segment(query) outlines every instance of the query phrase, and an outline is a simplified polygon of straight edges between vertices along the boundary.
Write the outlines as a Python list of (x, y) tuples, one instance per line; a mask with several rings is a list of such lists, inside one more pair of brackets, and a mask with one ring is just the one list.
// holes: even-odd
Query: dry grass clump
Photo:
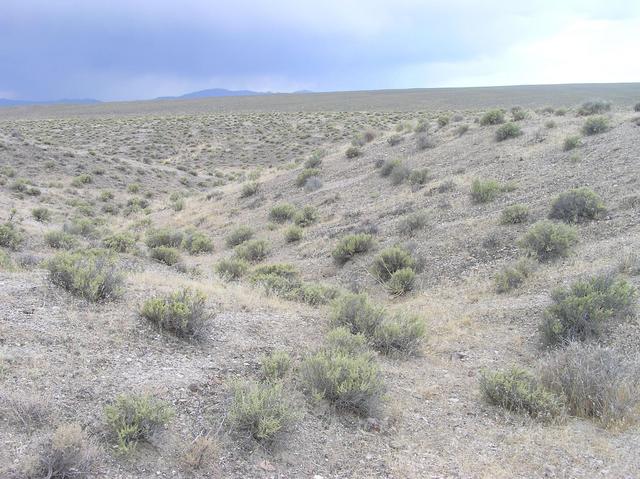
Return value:
[(548, 218), (561, 220), (568, 223), (580, 223), (599, 218), (606, 210), (603, 202), (599, 196), (589, 188), (581, 187), (564, 192), (555, 198), (552, 204), (551, 210)]
[(200, 470), (214, 463), (217, 458), (219, 451), (219, 444), (213, 439), (211, 437), (200, 435), (193, 440), (186, 449), (181, 459), (184, 467), (190, 470), (195, 471)]
[(179, 337), (190, 337), (197, 338), (202, 336), (207, 328), (210, 317), (206, 312), (206, 297), (201, 292), (184, 289), (165, 296), (153, 298), (146, 301), (140, 311), (140, 315), (153, 323), (159, 328), (170, 332)]
[(599, 337), (608, 321), (615, 319), (621, 319), (634, 313), (637, 294), (635, 289), (626, 279), (609, 274), (605, 274), (575, 281), (569, 288), (560, 288), (553, 292), (552, 297), (553, 302), (545, 312), (545, 318), (542, 328), (544, 342), (549, 345), (555, 345), (577, 340), (582, 341)]
[(480, 378), (480, 387), (483, 397), (489, 403), (517, 413), (525, 413), (534, 418), (544, 421), (549, 421), (561, 415), (563, 411), (563, 398), (550, 391), (532, 374), (525, 370), (515, 367), (504, 371), (484, 372)]
[(527, 222), (529, 218), (529, 210), (528, 206), (521, 204), (515, 204), (510, 206), (509, 206), (502, 211), (500, 219), (500, 223), (504, 225), (515, 224), (519, 224)]
[(235, 384), (233, 401), (229, 413), (229, 417), (235, 430), (246, 434), (257, 441), (266, 442), (274, 440), (277, 435), (292, 425), (297, 420), (297, 415), (283, 391), (283, 385), (279, 382), (268, 382), (264, 383), (248, 382)]
[(344, 264), (350, 260), (355, 256), (369, 251), (374, 246), (374, 241), (372, 235), (365, 233), (359, 233), (346, 236), (339, 241), (335, 249), (333, 250), (332, 255), (335, 261), (339, 264)]
[(140, 440), (148, 440), (158, 431), (173, 417), (174, 413), (168, 403), (154, 398), (148, 395), (119, 395), (113, 403), (105, 408), (105, 414), (107, 426), (116, 439), (119, 451), (125, 453), (132, 452)]
[(56, 479), (85, 478), (92, 477), (95, 472), (98, 455), (98, 448), (89, 440), (79, 424), (65, 424), (58, 427), (52, 435), (40, 444), (37, 454), (30, 459), (25, 469), (25, 477), (32, 479)]
[(568, 256), (571, 249), (577, 242), (577, 234), (575, 228), (571, 226), (559, 223), (555, 223), (550, 221), (541, 221), (534, 224), (527, 232), (519, 242), (520, 247), (521, 247), (540, 261), (549, 261)]
[(521, 286), (532, 273), (535, 269), (535, 263), (527, 258), (522, 258), (513, 264), (502, 269), (496, 276), (494, 280), (496, 292), (501, 293), (506, 293)]
[(249, 240), (254, 236), (254, 232), (250, 227), (246, 226), (239, 226), (232, 230), (226, 238), (225, 242), (227, 247), (231, 248), (239, 245)]
[(638, 364), (622, 356), (613, 349), (592, 344), (570, 343), (567, 347), (552, 354), (546, 359), (540, 369), (542, 382), (546, 387), (565, 398), (568, 411), (575, 416), (596, 419), (607, 427), (614, 428), (622, 427), (634, 422), (637, 418), (640, 401), (640, 378)]
[(52, 283), (65, 289), (75, 295), (93, 302), (113, 300), (118, 298), (123, 292), (124, 278), (116, 264), (114, 256), (104, 250), (93, 249), (72, 253), (64, 252), (58, 254), (48, 261), (46, 266), (49, 271), (49, 277)]

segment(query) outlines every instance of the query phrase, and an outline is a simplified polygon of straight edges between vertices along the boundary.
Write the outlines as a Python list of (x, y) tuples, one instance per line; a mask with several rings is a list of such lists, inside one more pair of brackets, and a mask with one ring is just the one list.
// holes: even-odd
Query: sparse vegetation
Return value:
[(261, 362), (262, 374), (265, 380), (272, 382), (280, 380), (284, 377), (291, 367), (291, 358), (289, 354), (284, 351), (276, 350), (270, 354), (262, 357)]
[(132, 251), (135, 245), (136, 241), (136, 237), (131, 233), (125, 232), (120, 233), (115, 233), (104, 238), (103, 240), (103, 244), (105, 248), (121, 253), (127, 253)]
[(593, 115), (597, 114), (601, 114), (605, 112), (610, 111), (612, 105), (608, 102), (603, 100), (599, 100), (595, 100), (587, 101), (583, 103), (580, 107), (578, 111), (578, 115), (583, 116)]
[(600, 217), (605, 211), (604, 204), (598, 195), (589, 188), (584, 187), (570, 190), (561, 194), (554, 199), (548, 218), (560, 220), (569, 223), (580, 223)]
[(249, 264), (244, 260), (236, 258), (227, 258), (221, 260), (216, 264), (215, 269), (218, 275), (225, 280), (230, 281), (234, 281), (239, 279), (246, 274), (249, 268)]
[(181, 256), (179, 250), (176, 248), (165, 246), (160, 246), (149, 249), (149, 253), (151, 258), (155, 260), (165, 264), (169, 266), (173, 266), (181, 261)]
[(541, 261), (548, 261), (568, 256), (571, 249), (577, 242), (577, 234), (575, 228), (567, 225), (555, 223), (550, 221), (539, 221), (531, 227), (520, 241), (519, 245), (529, 253)]
[(297, 242), (301, 240), (304, 234), (302, 228), (296, 225), (293, 225), (286, 229), (284, 236), (287, 243), (292, 243)]
[(349, 235), (341, 239), (335, 249), (333, 250), (332, 255), (335, 261), (340, 264), (344, 264), (350, 260), (355, 256), (366, 252), (370, 250), (374, 243), (373, 238), (370, 234), (364, 233), (355, 234)]
[(582, 133), (585, 135), (590, 136), (603, 133), (609, 129), (608, 120), (604, 117), (591, 117), (593, 118), (588, 118), (582, 128)]
[(520, 204), (514, 204), (504, 209), (501, 214), (500, 223), (504, 225), (526, 223), (529, 218), (529, 209), (526, 205)]
[(294, 205), (288, 203), (284, 203), (275, 206), (270, 210), (269, 217), (272, 221), (279, 223), (283, 223), (292, 219), (296, 212), (296, 209)]
[(313, 177), (317, 177), (321, 174), (321, 170), (317, 168), (307, 168), (300, 172), (296, 179), (296, 185), (300, 187), (304, 186), (309, 178)]
[(494, 180), (487, 180), (475, 179), (471, 186), (471, 198), (476, 203), (486, 203), (494, 200), (503, 190), (502, 184)]
[(44, 237), (46, 243), (51, 247), (57, 249), (61, 249), (70, 250), (76, 248), (79, 244), (79, 243), (76, 237), (70, 234), (63, 231), (57, 231), (53, 230), (46, 233)]
[(563, 151), (569, 151), (577, 148), (581, 145), (581, 141), (580, 137), (576, 135), (574, 135), (566, 137), (563, 143)]
[(237, 258), (250, 262), (259, 262), (266, 258), (270, 251), (269, 245), (267, 241), (262, 239), (251, 239), (253, 240), (248, 240), (237, 246), (234, 249)]
[(167, 295), (150, 299), (144, 303), (140, 311), (140, 315), (154, 324), (159, 328), (170, 332), (180, 337), (201, 337), (206, 329), (209, 317), (206, 312), (206, 297), (201, 292), (184, 289)]
[(246, 226), (239, 226), (230, 232), (226, 239), (226, 245), (231, 248), (239, 245), (249, 240), (254, 236), (254, 232), (250, 227)]
[(510, 265), (505, 267), (495, 276), (495, 285), (497, 293), (506, 293), (521, 286), (524, 282), (531, 274), (535, 268), (534, 262), (527, 258), (523, 258)]
[(13, 250), (17, 250), (23, 242), (23, 237), (14, 224), (10, 222), (5, 223), (0, 225), (0, 246)]

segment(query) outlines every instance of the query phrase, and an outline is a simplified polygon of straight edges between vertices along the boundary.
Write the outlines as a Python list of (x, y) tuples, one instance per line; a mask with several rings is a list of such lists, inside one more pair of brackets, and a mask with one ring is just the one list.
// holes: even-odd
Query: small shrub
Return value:
[(494, 281), (497, 294), (498, 293), (505, 293), (517, 288), (522, 285), (527, 278), (531, 275), (535, 267), (531, 260), (524, 258), (519, 260), (514, 264), (503, 268), (496, 276)]
[(633, 109), (634, 109), (635, 112), (640, 112), (640, 102), (639, 102), (635, 104)]
[(608, 121), (605, 117), (593, 117), (588, 119), (587, 119), (585, 123), (582, 128), (582, 134), (590, 136), (606, 132), (609, 128)]
[(22, 235), (17, 229), (13, 223), (9, 222), (4, 222), (6, 223), (0, 225), (0, 246), (13, 250), (17, 250), (22, 243), (23, 239)]
[(52, 248), (69, 250), (77, 247), (79, 243), (77, 239), (72, 235), (63, 231), (50, 231), (45, 234), (44, 238), (46, 243)]
[(98, 235), (97, 227), (97, 223), (95, 220), (88, 218), (74, 218), (70, 222), (63, 224), (63, 230), (68, 233), (74, 235), (82, 236), (86, 238), (96, 238)]
[(127, 253), (133, 250), (136, 242), (136, 236), (128, 232), (122, 232), (120, 233), (115, 233), (104, 238), (103, 243), (104, 247), (119, 253)]
[(332, 307), (331, 322), (334, 327), (345, 327), (355, 334), (362, 333), (368, 338), (373, 337), (375, 331), (383, 321), (385, 314), (384, 308), (370, 304), (367, 296), (363, 294), (346, 294), (334, 301)]
[(353, 159), (359, 157), (362, 153), (360, 149), (356, 146), (351, 146), (346, 150), (345, 155), (348, 159)]
[(609, 275), (600, 275), (591, 278), (578, 280), (568, 288), (561, 288), (554, 291), (552, 295), (553, 304), (546, 309), (544, 321), (542, 327), (543, 338), (546, 344), (555, 345), (577, 340), (582, 341), (600, 336), (607, 322), (614, 319), (619, 319), (632, 314), (635, 308), (636, 292), (635, 288), (624, 279)]
[(219, 454), (219, 444), (209, 436), (198, 435), (189, 445), (182, 456), (181, 461), (184, 467), (189, 470), (195, 471), (210, 467), (216, 462)]
[(380, 169), (380, 176), (383, 177), (388, 177), (392, 172), (394, 168), (401, 166), (401, 161), (397, 159), (393, 160), (386, 160), (382, 165)]
[(556, 197), (552, 204), (551, 210), (548, 218), (561, 220), (568, 223), (579, 223), (591, 220), (596, 219), (606, 211), (603, 203), (599, 196), (589, 188), (584, 187), (573, 189), (563, 193)]
[(163, 263), (169, 266), (172, 266), (176, 264), (181, 260), (181, 256), (179, 250), (175, 248), (166, 246), (159, 246), (150, 249), (150, 257), (155, 260)]
[(50, 221), (51, 219), (51, 214), (50, 210), (45, 207), (38, 207), (33, 209), (32, 210), (31, 212), (34, 219), (39, 222), (46, 223)]
[(503, 190), (503, 189), (500, 183), (494, 180), (487, 180), (475, 179), (471, 186), (471, 198), (476, 203), (486, 203), (494, 200)]
[(304, 168), (319, 168), (322, 164), (322, 159), (326, 154), (326, 152), (318, 151), (316, 152), (315, 152), (306, 160), (304, 164)]
[(132, 194), (136, 194), (140, 192), (141, 186), (139, 183), (132, 183), (127, 186), (127, 192), (131, 193)]
[(327, 335), (326, 340), (326, 349), (332, 351), (340, 351), (347, 354), (357, 354), (366, 352), (368, 349), (366, 337), (362, 334), (354, 334), (350, 332), (349, 328), (342, 327), (333, 328)]
[(442, 128), (448, 125), (450, 121), (450, 117), (447, 115), (440, 115), (439, 117), (438, 115), (437, 122), (439, 127)]
[(524, 249), (541, 261), (548, 261), (568, 256), (570, 250), (577, 242), (577, 236), (576, 231), (573, 227), (548, 221), (540, 221), (532, 226), (520, 241), (519, 245)]
[(229, 281), (234, 281), (240, 279), (248, 270), (249, 266), (246, 261), (236, 258), (230, 258), (226, 259), (221, 259), (215, 266), (216, 273), (223, 279)]
[(515, 121), (521, 121), (525, 119), (526, 119), (527, 115), (526, 111), (520, 107), (513, 107), (511, 110), (512, 120)]
[(123, 291), (124, 279), (118, 269), (112, 256), (103, 250), (87, 250), (82, 252), (70, 253), (66, 252), (60, 253), (47, 262), (46, 266), (49, 271), (49, 277), (52, 283), (65, 289), (75, 295), (94, 302), (112, 300), (118, 298)]
[(105, 408), (106, 423), (110, 430), (116, 437), (119, 450), (124, 453), (131, 452), (140, 440), (147, 440), (164, 426), (174, 415), (173, 411), (167, 403), (153, 398), (147, 395), (121, 395), (116, 398), (113, 404)]
[(398, 134), (394, 134), (387, 138), (387, 143), (391, 146), (395, 146), (403, 141), (403, 137)]
[(266, 240), (254, 239), (253, 240), (249, 240), (235, 247), (235, 254), (240, 259), (251, 262), (258, 262), (263, 260), (268, 255), (270, 250), (268, 242)]
[(311, 225), (317, 221), (319, 216), (317, 210), (313, 207), (309, 206), (305, 206), (303, 209), (295, 213), (293, 220), (296, 225), (303, 228)]
[(254, 232), (250, 227), (246, 226), (239, 226), (230, 232), (225, 241), (227, 246), (231, 248), (239, 245), (249, 240), (254, 236)]
[(514, 412), (529, 414), (533, 418), (545, 421), (550, 421), (563, 413), (563, 400), (545, 388), (531, 373), (519, 368), (512, 368), (506, 371), (486, 372), (480, 377), (480, 389), (486, 401), (492, 404)]
[(599, 114), (609, 111), (611, 108), (611, 104), (603, 100), (592, 100), (583, 103), (578, 111), (578, 115), (582, 116), (586, 116), (590, 115)]
[(297, 186), (302, 187), (304, 186), (308, 178), (320, 176), (321, 170), (317, 168), (306, 168), (299, 173), (297, 177), (295, 182)]
[(284, 236), (287, 243), (291, 243), (296, 242), (301, 240), (303, 236), (303, 229), (298, 226), (293, 225), (288, 228), (285, 232)]
[(145, 244), (150, 248), (154, 248), (162, 246), (176, 248), (180, 247), (184, 238), (184, 233), (181, 231), (168, 228), (150, 230), (147, 234)]
[(40, 445), (36, 456), (31, 459), (26, 468), (26, 478), (45, 478), (56, 479), (93, 477), (98, 457), (98, 451), (94, 444), (89, 440), (78, 424), (65, 424), (58, 427), (52, 435), (44, 440)]
[(520, 204), (516, 204), (508, 207), (503, 210), (500, 219), (500, 223), (504, 225), (513, 224), (519, 224), (527, 222), (529, 215), (529, 208), (525, 205)]
[(426, 168), (424, 169), (414, 170), (409, 173), (408, 179), (409, 183), (414, 187), (418, 187), (422, 186), (426, 184), (429, 178), (429, 172)]
[(575, 135), (571, 136), (566, 137), (563, 143), (563, 151), (569, 151), (579, 147), (581, 143), (581, 140), (579, 136)]
[(541, 368), (541, 379), (547, 388), (566, 398), (566, 404), (570, 414), (580, 417), (595, 418), (608, 427), (618, 427), (623, 426), (637, 419), (640, 396), (640, 384), (637, 367), (614, 350), (596, 345), (573, 343), (549, 356)]
[(398, 185), (402, 183), (410, 176), (411, 170), (407, 167), (403, 165), (398, 165), (393, 168), (390, 175), (391, 183), (394, 185)]
[(72, 179), (71, 185), (75, 187), (80, 187), (93, 182), (93, 180), (91, 176), (87, 174), (82, 174), (78, 176), (77, 176)]
[(189, 252), (190, 254), (195, 255), (212, 252), (213, 250), (213, 243), (210, 237), (200, 231), (192, 230), (187, 230), (184, 235), (183, 239), (181, 243), (182, 248)]
[(417, 212), (411, 214), (400, 220), (398, 226), (398, 230), (400, 234), (407, 236), (411, 236), (425, 227), (427, 223), (427, 215), (423, 212)]
[(242, 198), (244, 198), (251, 197), (257, 193), (259, 189), (259, 183), (255, 182), (248, 182), (244, 184), (243, 185), (241, 189), (240, 196)]
[(416, 263), (409, 252), (403, 248), (396, 246), (381, 251), (374, 260), (371, 270), (372, 274), (381, 281), (385, 282), (389, 280), (394, 273), (402, 269), (412, 269), (415, 267)]
[(166, 330), (180, 337), (201, 337), (205, 331), (209, 317), (206, 313), (206, 297), (200, 292), (193, 292), (187, 288), (166, 296), (153, 298), (146, 301), (140, 311), (140, 315), (153, 323), (161, 329)]
[(322, 181), (319, 177), (315, 176), (314, 176), (307, 178), (307, 179), (304, 185), (304, 188), (306, 192), (311, 192), (319, 190), (323, 185)]
[(433, 148), (436, 146), (435, 141), (431, 137), (426, 134), (420, 134), (415, 136), (416, 145), (416, 149), (420, 151)]
[(494, 125), (501, 124), (505, 122), (504, 111), (496, 109), (495, 110), (491, 110), (487, 112), (481, 117), (480, 122), (481, 126)]
[(375, 348), (385, 354), (397, 353), (410, 354), (415, 352), (418, 348), (425, 334), (426, 329), (424, 321), (417, 316), (406, 314), (398, 314), (392, 317), (384, 319), (375, 330), (372, 338), (372, 342)]
[(306, 388), (315, 398), (327, 400), (338, 408), (347, 410), (366, 417), (371, 415), (377, 408), (384, 393), (384, 384), (378, 367), (373, 360), (373, 356), (369, 352), (353, 353), (338, 349), (331, 349), (327, 348), (310, 356), (303, 361), (300, 370), (301, 379)]
[(545, 122), (545, 128), (550, 129), (556, 128), (557, 125), (555, 121), (551, 120), (549, 120)]
[(454, 133), (457, 137), (460, 137), (467, 133), (469, 131), (470, 127), (470, 126), (465, 124), (463, 125), (459, 125), (459, 126), (455, 128)]
[(265, 380), (273, 382), (277, 381), (283, 378), (289, 370), (291, 366), (291, 357), (286, 351), (277, 350), (261, 359), (261, 364), (262, 374)]
[(258, 441), (269, 441), (274, 439), (276, 435), (291, 425), (295, 421), (296, 416), (284, 393), (280, 383), (264, 383), (247, 382), (234, 385), (234, 396), (229, 415), (233, 427), (238, 431), (246, 434)]
[(14, 266), (10, 256), (4, 250), (0, 249), (0, 271), (5, 271), (5, 272), (14, 270)]
[(413, 290), (415, 283), (416, 274), (412, 268), (403, 268), (394, 272), (386, 283), (386, 287), (390, 294), (395, 296), (399, 296)]
[(499, 127), (496, 131), (496, 141), (503, 141), (507, 139), (515, 138), (523, 134), (519, 126), (514, 123), (509, 122)]
[(373, 238), (370, 234), (364, 233), (355, 234), (349, 235), (341, 239), (335, 249), (333, 250), (332, 255), (335, 261), (340, 264), (344, 264), (350, 260), (356, 255), (367, 252), (374, 244)]

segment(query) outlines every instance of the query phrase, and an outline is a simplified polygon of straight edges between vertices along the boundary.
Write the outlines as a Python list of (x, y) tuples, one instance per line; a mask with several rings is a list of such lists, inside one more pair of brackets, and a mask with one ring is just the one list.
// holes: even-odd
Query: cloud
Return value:
[(609, 54), (595, 46), (598, 56), (569, 75), (560, 54), (585, 59), (582, 52), (590, 32), (602, 39), (614, 38), (629, 50), (640, 45), (630, 25), (640, 17), (640, 2), (583, 0), (535, 0), (506, 4), (501, 0), (393, 0), (330, 0), (318, 1), (196, 0), (112, 0), (108, 1), (56, 0), (4, 0), (0, 20), (0, 61), (3, 66), (0, 89), (24, 98), (97, 97), (104, 99), (150, 98), (212, 87), (265, 89), (282, 91), (304, 88), (323, 90), (511, 83), (557, 82), (562, 78), (581, 77), (583, 82), (602, 73), (596, 62), (601, 60), (611, 67), (608, 77), (632, 76), (635, 68), (621, 69), (616, 65), (624, 60), (615, 48)]

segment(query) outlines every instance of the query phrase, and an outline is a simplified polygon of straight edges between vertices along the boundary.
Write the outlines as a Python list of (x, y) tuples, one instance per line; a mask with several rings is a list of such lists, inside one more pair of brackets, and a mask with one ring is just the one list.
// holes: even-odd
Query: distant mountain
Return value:
[(41, 105), (68, 104), (93, 104), (102, 103), (98, 100), (92, 99), (65, 99), (44, 101), (30, 100), (20, 100), (6, 99), (0, 98), (0, 107), (7, 106), (18, 106)]
[(159, 97), (160, 100), (169, 99), (188, 99), (214, 97), (227, 97), (250, 96), (261, 96), (274, 94), (270, 92), (259, 92), (247, 90), (230, 90), (218, 88), (209, 89), (193, 92), (178, 96), (173, 96)]

